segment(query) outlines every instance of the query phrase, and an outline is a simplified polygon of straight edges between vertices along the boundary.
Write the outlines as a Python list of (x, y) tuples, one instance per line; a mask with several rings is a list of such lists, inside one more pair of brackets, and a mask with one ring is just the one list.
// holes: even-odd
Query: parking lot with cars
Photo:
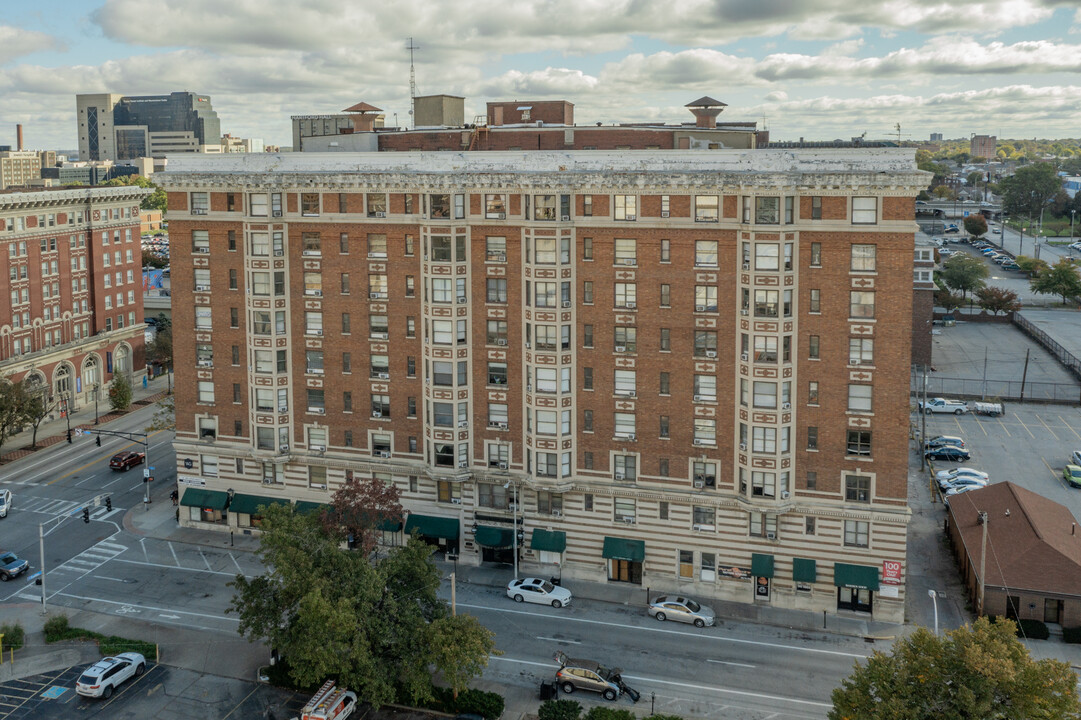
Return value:
[(963, 467), (987, 473), (989, 483), (1008, 480), (1068, 507), (1075, 516), (1081, 518), (1081, 488), (1071, 486), (1064, 476), (1065, 467), (1078, 461), (1072, 455), (1081, 451), (1081, 409), (1073, 406), (1055, 405), (1024, 405), (1016, 403), (1005, 405), (1003, 416), (991, 417), (968, 413), (960, 415), (935, 414), (922, 417), (914, 413), (912, 417), (918, 431), (925, 419), (928, 440), (941, 435), (962, 438), (970, 458), (959, 462), (931, 460), (932, 469), (935, 473)]

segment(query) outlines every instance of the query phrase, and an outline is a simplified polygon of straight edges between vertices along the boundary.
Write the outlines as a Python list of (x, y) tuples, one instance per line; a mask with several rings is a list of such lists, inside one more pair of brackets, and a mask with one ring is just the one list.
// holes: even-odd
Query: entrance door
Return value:
[(1018, 620), (1018, 609), (1020, 608), (1021, 598), (1016, 596), (1007, 596), (1006, 618), (1016, 621)]
[(482, 561), (487, 562), (492, 562), (506, 564), (513, 564), (513, 548), (494, 548), (482, 546)]
[(1060, 620), (1063, 610), (1063, 600), (1045, 599), (1044, 614), (1044, 622), (1058, 624)]
[(608, 579), (613, 581), (624, 582), (641, 585), (642, 575), (642, 563), (628, 560), (611, 559), (609, 562), (609, 575)]
[(845, 610), (872, 613), (873, 592), (867, 589), (840, 587), (838, 590), (838, 599), (837, 606), (838, 610)]

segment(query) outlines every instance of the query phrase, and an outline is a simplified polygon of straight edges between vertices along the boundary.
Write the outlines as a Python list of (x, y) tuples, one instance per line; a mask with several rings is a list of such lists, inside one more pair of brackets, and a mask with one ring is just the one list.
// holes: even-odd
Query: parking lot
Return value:
[[(1009, 481), (1064, 505), (1077, 517), (1081, 519), (1081, 489), (1071, 488), (1061, 476), (1071, 451), (1081, 450), (1081, 412), (1078, 408), (1059, 405), (1026, 405), (1006, 403), (1004, 415), (999, 417), (978, 416), (971, 413), (960, 416), (941, 414), (926, 415), (926, 436), (953, 435), (963, 438), (972, 455), (971, 460), (961, 463), (935, 461), (934, 470), (940, 470), (960, 466), (971, 467), (989, 473), (991, 482)], [(915, 430), (919, 431), (923, 418), (914, 413)]]

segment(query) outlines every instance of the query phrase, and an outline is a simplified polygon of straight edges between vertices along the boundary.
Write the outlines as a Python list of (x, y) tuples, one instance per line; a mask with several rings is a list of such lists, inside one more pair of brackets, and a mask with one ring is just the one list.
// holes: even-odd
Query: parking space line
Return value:
[(1060, 416), (1057, 416), (1060, 421), (1062, 421), (1063, 425), (1069, 430), (1081, 441), (1081, 435), (1064, 419)]
[(984, 423), (978, 418), (972, 415), (972, 418), (984, 434), (985, 436), (989, 436), (989, 434), (984, 426)]
[(1055, 433), (1050, 426), (1047, 425), (1047, 424), (1040, 415), (1036, 415), (1037, 420), (1043, 425), (1056, 441), (1060, 441), (1060, 439)]
[(1045, 458), (1041, 456), (1041, 460), (1047, 468), (1051, 474), (1053, 478), (1057, 480), (1065, 487), (1069, 487), (1062, 475), (1060, 473), (1056, 473)]
[(1019, 416), (1015, 415), (1017, 419), (1019, 424), (1027, 431), (1032, 439), (1036, 439), (1036, 435), (1029, 429), (1027, 425)]

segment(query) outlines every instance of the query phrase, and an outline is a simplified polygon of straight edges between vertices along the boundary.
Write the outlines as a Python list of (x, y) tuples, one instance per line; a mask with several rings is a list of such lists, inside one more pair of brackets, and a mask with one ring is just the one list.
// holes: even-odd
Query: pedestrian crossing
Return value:
[[(81, 514), (82, 507), (87, 507), (86, 503), (82, 502), (44, 498), (16, 497), (13, 509), (23, 512), (30, 512), (53, 516), (59, 516), (75, 514)], [(89, 506), (91, 520), (102, 520), (124, 511), (124, 509), (115, 507), (110, 511), (105, 505), (95, 506)]]
[[(128, 550), (127, 546), (106, 540), (98, 543), (61, 564), (47, 569), (48, 583), (54, 587), (67, 584), (83, 577), (99, 568)], [(40, 592), (35, 593), (32, 587), (28, 587), (16, 596), (28, 600), (41, 600)]]

